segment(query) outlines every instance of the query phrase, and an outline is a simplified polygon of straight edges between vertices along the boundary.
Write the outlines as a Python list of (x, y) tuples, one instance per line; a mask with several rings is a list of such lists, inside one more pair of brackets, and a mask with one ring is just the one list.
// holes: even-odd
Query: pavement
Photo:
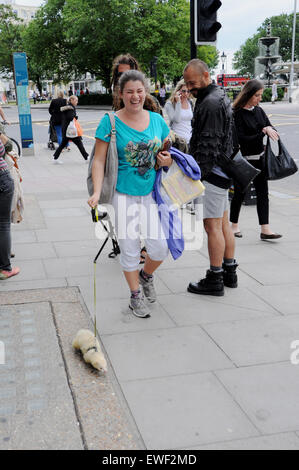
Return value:
[(138, 319), (128, 312), (128, 289), (117, 260), (107, 256), (111, 249), (110, 241), (98, 260), (96, 273), (97, 303), (96, 315), (98, 335), (108, 362), (108, 372), (104, 375), (84, 363), (80, 354), (72, 349), (72, 339), (79, 328), (93, 328), (94, 308), (93, 283), (93, 260), (100, 246), (87, 204), (86, 177), (87, 167), (77, 149), (62, 154), (63, 165), (52, 165), (52, 151), (37, 143), (34, 156), (23, 156), (20, 163), (26, 206), (24, 220), (18, 225), (12, 226), (13, 264), (21, 267), (20, 275), (0, 283), (0, 383), (0, 449), (159, 449), (299, 449), (299, 261), (299, 195), (278, 192), (275, 182), (271, 183), (270, 212), (272, 230), (283, 233), (283, 239), (271, 242), (260, 241), (255, 206), (242, 206), (240, 225), (244, 238), (236, 240), (236, 257), (239, 264), (239, 288), (226, 290), (224, 297), (203, 297), (185, 292), (188, 282), (202, 278), (209, 264), (205, 236), (201, 249), (185, 252), (179, 260), (167, 259), (155, 274), (158, 302), (152, 306), (152, 316), (147, 319)]

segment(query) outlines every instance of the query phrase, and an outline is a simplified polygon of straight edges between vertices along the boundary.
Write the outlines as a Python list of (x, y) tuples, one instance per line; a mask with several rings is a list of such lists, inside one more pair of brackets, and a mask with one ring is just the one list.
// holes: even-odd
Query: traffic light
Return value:
[(195, 4), (194, 12), (195, 18), (195, 36), (194, 40), (195, 44), (200, 45), (215, 45), (217, 37), (217, 32), (221, 29), (221, 24), (217, 20), (217, 10), (221, 7), (222, 3), (220, 0), (194, 0)]

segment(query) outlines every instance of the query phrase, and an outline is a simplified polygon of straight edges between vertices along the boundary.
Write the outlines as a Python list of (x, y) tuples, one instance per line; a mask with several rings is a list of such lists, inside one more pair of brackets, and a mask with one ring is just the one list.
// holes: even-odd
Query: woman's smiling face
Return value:
[(121, 99), (122, 98), (125, 108), (130, 111), (138, 111), (143, 108), (144, 103), (146, 95), (145, 87), (142, 82), (138, 80), (134, 81), (130, 79), (125, 85), (123, 90), (120, 94)]

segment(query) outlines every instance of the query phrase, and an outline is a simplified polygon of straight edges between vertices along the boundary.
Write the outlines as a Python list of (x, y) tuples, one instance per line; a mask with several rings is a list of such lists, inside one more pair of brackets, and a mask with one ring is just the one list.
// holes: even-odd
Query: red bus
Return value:
[(234, 74), (221, 74), (217, 75), (217, 85), (218, 85), (226, 87), (241, 86), (245, 84), (251, 78), (242, 75)]

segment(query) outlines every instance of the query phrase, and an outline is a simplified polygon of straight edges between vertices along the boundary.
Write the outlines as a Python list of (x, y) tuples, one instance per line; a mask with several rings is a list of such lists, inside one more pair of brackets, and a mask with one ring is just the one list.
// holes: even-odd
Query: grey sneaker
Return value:
[(141, 271), (139, 273), (139, 281), (143, 289), (144, 294), (147, 299), (150, 303), (152, 303), (156, 302), (157, 298), (156, 292), (154, 286), (153, 276), (147, 280), (143, 278)]
[(129, 307), (134, 315), (141, 318), (146, 318), (151, 316), (150, 311), (144, 300), (143, 296), (135, 298), (133, 298), (131, 296), (130, 300)]

